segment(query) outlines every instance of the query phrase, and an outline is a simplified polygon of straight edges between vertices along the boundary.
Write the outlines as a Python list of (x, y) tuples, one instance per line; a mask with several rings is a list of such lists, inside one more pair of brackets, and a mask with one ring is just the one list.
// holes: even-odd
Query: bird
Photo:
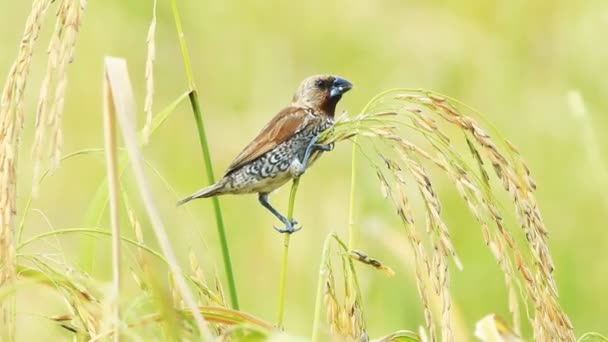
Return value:
[(334, 144), (318, 144), (319, 135), (333, 126), (336, 106), (343, 94), (350, 90), (354, 85), (343, 77), (332, 75), (314, 75), (304, 79), (296, 90), (290, 105), (281, 110), (266, 124), (252, 141), (242, 150), (228, 167), (222, 178), (215, 183), (194, 193), (178, 202), (178, 206), (195, 199), (230, 194), (240, 194), (257, 193), (260, 204), (268, 210), (286, 226), (282, 228), (273, 227), (279, 232), (291, 234), (301, 229), (296, 219), (289, 219), (283, 215), (268, 202), (269, 194), (291, 180), (300, 177), (323, 152), (332, 151)]

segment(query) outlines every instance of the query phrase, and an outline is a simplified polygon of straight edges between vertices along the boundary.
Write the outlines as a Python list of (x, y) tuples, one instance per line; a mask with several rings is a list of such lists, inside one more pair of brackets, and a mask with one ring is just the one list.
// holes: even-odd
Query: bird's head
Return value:
[(333, 75), (314, 75), (303, 80), (296, 92), (293, 99), (293, 104), (312, 108), (332, 117), (333, 117), (336, 105), (343, 94), (352, 88), (352, 84), (344, 78)]

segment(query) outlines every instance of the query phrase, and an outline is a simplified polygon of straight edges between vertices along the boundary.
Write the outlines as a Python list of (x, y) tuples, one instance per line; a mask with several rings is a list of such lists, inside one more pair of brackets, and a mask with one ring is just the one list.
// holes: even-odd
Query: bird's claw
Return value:
[(301, 226), (297, 227), (294, 226), (298, 223), (296, 222), (298, 221), (292, 220), (292, 223), (288, 225), (284, 228), (278, 228), (275, 226), (272, 227), (279, 233), (284, 233), (291, 234), (296, 232), (302, 229), (302, 227)]
[(293, 176), (294, 178), (298, 178), (304, 174), (305, 170), (305, 168), (303, 167), (297, 167), (293, 172)]

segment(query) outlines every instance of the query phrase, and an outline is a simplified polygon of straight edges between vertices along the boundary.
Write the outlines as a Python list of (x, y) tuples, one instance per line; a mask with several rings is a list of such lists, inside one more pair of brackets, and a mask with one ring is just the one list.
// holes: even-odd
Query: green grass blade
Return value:
[[(82, 234), (81, 237), (88, 236), (95, 240), (95, 235), (106, 236), (110, 237), (111, 232), (94, 228), (67, 228), (65, 229), (61, 229), (50, 231), (45, 232), (37, 235), (23, 242), (17, 246), (16, 251), (18, 252), (22, 249), (28, 245), (32, 243), (40, 240), (44, 238), (56, 235), (71, 234), (73, 233), (78, 234)], [(158, 252), (149, 247), (129, 238), (120, 236), (120, 239), (124, 242), (140, 248), (162, 260), (166, 265), (168, 261)]]
[[(224, 223), (220, 203), (218, 197), (211, 197), (212, 201), (222, 253), (232, 306), (235, 310), (239, 310), (239, 305), (237, 291), (231, 264), (231, 260)], [(193, 111), (199, 135), (199, 139), (201, 146), (206, 167), (207, 180), (208, 184), (216, 183), (213, 171), (212, 164), (201, 112), (196, 90), (192, 90), (189, 96)]]
[[(210, 185), (215, 182), (209, 148), (203, 122), (202, 114), (194, 80), (189, 54), (182, 27), (176, 0), (171, 0), (171, 7), (173, 14), (177, 33), (188, 80), (190, 92), (189, 95), (190, 102), (192, 107), (206, 168), (207, 180)], [(218, 233), (220, 241), (225, 271), (227, 278), (232, 307), (238, 311), (239, 306), (236, 286), (232, 269), (230, 256), (220, 204), (217, 197), (213, 197), (212, 200)]]

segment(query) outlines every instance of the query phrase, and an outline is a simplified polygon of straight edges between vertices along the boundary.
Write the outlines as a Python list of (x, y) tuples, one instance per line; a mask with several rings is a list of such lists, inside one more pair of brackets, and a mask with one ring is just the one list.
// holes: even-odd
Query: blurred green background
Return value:
[[(216, 175), (220, 175), (236, 154), (278, 110), (287, 104), (301, 79), (315, 73), (331, 73), (344, 76), (356, 85), (338, 107), (355, 114), (375, 94), (392, 87), (424, 87), (448, 94), (479, 109), (518, 147), (529, 164), (538, 185), (538, 199), (549, 231), (561, 303), (573, 322), (577, 335), (590, 330), (607, 333), (608, 287), (606, 213), (608, 209), (606, 140), (608, 97), (608, 47), (605, 43), (608, 26), (608, 2), (603, 0), (573, 1), (357, 1), (209, 1), (178, 1), (204, 113)], [(63, 125), (64, 153), (103, 145), (101, 110), (102, 58), (106, 55), (127, 57), (139, 107), (143, 109), (146, 35), (151, 16), (151, 1), (89, 0), (70, 71)], [(296, 216), (305, 228), (293, 237), (290, 253), (285, 323), (288, 332), (308, 336), (311, 326), (316, 281), (323, 239), (330, 230), (346, 236), (350, 174), (350, 144), (343, 143), (319, 161), (303, 178), (296, 204)], [(398, 329), (415, 329), (424, 322), (415, 284), (403, 258), (408, 248), (388, 204), (382, 201), (374, 179), (367, 179), (364, 172), (359, 195), (359, 248), (392, 266), (398, 274), (393, 279), (362, 267), (360, 274), (370, 336), (379, 336)], [(252, 196), (222, 197), (222, 201), (242, 309), (274, 322), (283, 237), (270, 228), (276, 221)], [(437, 181), (455, 245), (464, 264), (464, 271), (452, 273), (453, 297), (471, 334), (476, 320), (493, 311), (508, 317), (503, 278), (473, 221), (448, 182)], [(42, 210), (55, 228), (82, 227), (86, 209), (106, 171), (102, 153), (66, 161), (42, 186), (33, 207)], [(206, 184), (202, 159), (190, 107), (183, 103), (145, 149), (146, 157), (182, 197)], [(193, 249), (210, 275), (223, 273), (210, 200), (200, 200), (176, 210), (176, 198), (152, 172), (148, 173), (174, 246), (186, 268), (189, 249)], [(158, 1), (154, 107), (157, 112), (186, 90), (185, 74), (168, 1)], [(45, 73), (48, 39), (52, 31), (56, 5), (52, 5), (36, 49), (26, 96), (26, 119), (19, 171), (19, 203), (21, 209), (31, 188), (33, 127), (40, 82)], [(36, 314), (52, 315), (66, 312), (61, 303), (41, 291), (19, 297), (20, 337), (61, 336), (62, 330)], [(0, 75), (7, 74), (16, 52), (31, 1), (1, 1), (0, 6)], [(98, 239), (93, 275), (104, 281), (110, 281), (110, 240)], [(79, 237), (66, 235), (59, 240), (67, 263), (79, 266)], [(25, 237), (50, 229), (42, 215), (33, 211), (26, 220)], [(58, 241), (51, 239), (27, 252), (57, 253)], [(574, 92), (582, 97), (587, 111), (578, 115), (568, 98)], [(270, 198), (281, 210), (286, 210), (288, 187)], [(154, 238), (144, 220), (146, 239), (155, 246)], [(145, 118), (140, 108), (137, 124), (142, 125)], [(387, 244), (381, 236), (389, 236), (397, 246)], [(138, 291), (129, 281), (127, 291)], [(131, 236), (127, 223), (122, 228)]]

